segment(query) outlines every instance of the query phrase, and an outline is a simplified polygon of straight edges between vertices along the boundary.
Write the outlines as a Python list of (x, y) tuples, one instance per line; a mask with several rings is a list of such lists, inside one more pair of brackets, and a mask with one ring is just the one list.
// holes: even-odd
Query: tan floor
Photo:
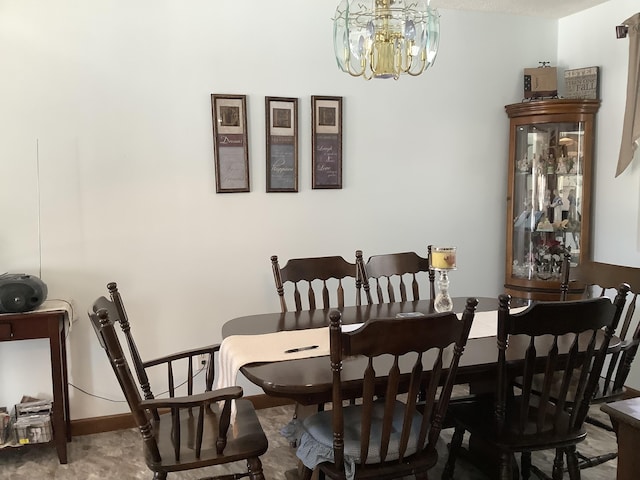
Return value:
[[(77, 437), (69, 444), (69, 464), (60, 466), (54, 448), (23, 449), (0, 452), (0, 479), (5, 480), (49, 479), (82, 480), (112, 479), (123, 480), (143, 479), (152, 480), (152, 475), (145, 465), (142, 457), (140, 436), (135, 429)], [(266, 479), (285, 479), (284, 472), (294, 467), (296, 461), (295, 452), (280, 434), (280, 428), (291, 419), (292, 407), (278, 407), (259, 411), (260, 419), (269, 439), (270, 445), (268, 452), (262, 457)], [(590, 454), (616, 450), (615, 435), (590, 426), (588, 439), (580, 445), (579, 451)], [(582, 480), (613, 480), (616, 475), (616, 460), (582, 471)], [(487, 478), (461, 460), (456, 468), (456, 478), (462, 480), (483, 480)], [(550, 473), (554, 452), (534, 454), (534, 464)], [(452, 432), (448, 430), (443, 433), (443, 440), (440, 450), (442, 459), (429, 478), (440, 479), (442, 463), (446, 460), (446, 443)], [(197, 473), (189, 472), (170, 475), (168, 480), (197, 479), (214, 473), (212, 469), (204, 469)], [(597, 407), (593, 407), (592, 412), (600, 418), (608, 419)]]

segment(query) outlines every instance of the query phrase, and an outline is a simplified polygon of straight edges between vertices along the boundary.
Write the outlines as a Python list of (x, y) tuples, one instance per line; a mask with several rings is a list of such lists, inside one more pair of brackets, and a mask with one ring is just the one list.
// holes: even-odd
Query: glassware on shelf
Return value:
[[(514, 211), (515, 218), (512, 231), (511, 278), (559, 282), (559, 270), (564, 252), (570, 250), (574, 258), (580, 255), (580, 239), (584, 177), (584, 122), (552, 122), (521, 125), (516, 129), (515, 160), (513, 166), (513, 197), (519, 210)], [(528, 263), (534, 268), (528, 272), (520, 268)]]
[(449, 283), (448, 272), (457, 269), (456, 260), (456, 247), (433, 247), (431, 251), (430, 260), (430, 267), (439, 273), (437, 281), (437, 291), (434, 303), (434, 307), (437, 312), (444, 312), (453, 310), (453, 303), (448, 291), (449, 287)]

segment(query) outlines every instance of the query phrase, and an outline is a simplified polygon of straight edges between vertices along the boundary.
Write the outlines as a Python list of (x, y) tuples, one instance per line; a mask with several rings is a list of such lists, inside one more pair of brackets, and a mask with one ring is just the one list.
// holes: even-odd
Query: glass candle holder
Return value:
[(449, 283), (448, 272), (457, 269), (456, 260), (456, 247), (432, 247), (430, 258), (430, 267), (439, 273), (437, 281), (437, 290), (436, 297), (434, 301), (434, 307), (437, 312), (444, 312), (453, 310), (453, 302), (448, 292), (449, 288)]

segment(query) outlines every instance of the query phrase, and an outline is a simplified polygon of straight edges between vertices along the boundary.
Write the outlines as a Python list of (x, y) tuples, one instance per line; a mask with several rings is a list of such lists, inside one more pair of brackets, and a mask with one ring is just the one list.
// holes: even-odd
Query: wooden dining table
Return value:
[[(415, 313), (431, 314), (435, 312), (432, 299), (416, 301), (346, 307), (339, 309), (319, 309), (294, 312), (258, 314), (235, 318), (225, 323), (222, 329), (223, 339), (235, 335), (259, 335), (294, 330), (312, 329), (330, 326), (329, 313), (334, 310), (340, 310), (343, 325), (362, 323), (372, 318), (395, 317), (399, 314)], [(266, 395), (290, 399), (302, 405), (313, 406), (331, 401), (332, 387), (332, 375), (328, 355), (290, 360), (250, 363), (242, 366), (239, 371), (252, 383), (262, 388)], [(468, 384), (474, 393), (492, 389), (496, 378), (498, 351), (495, 335), (469, 339), (460, 361), (455, 384)], [(354, 398), (358, 397), (361, 386), (362, 363), (367, 361), (363, 358), (354, 358), (343, 363), (342, 378), (345, 391), (351, 391)], [(529, 343), (527, 337), (511, 336), (506, 354), (511, 374), (514, 378), (522, 373), (522, 361)], [(495, 312), (497, 334), (497, 316), (498, 298), (476, 297), (478, 301), (476, 312)], [(570, 349), (573, 339), (568, 336), (558, 339), (558, 350), (560, 357)], [(453, 298), (453, 311), (459, 314), (464, 311), (467, 297)], [(526, 306), (528, 301), (515, 299), (511, 303), (512, 308)], [(580, 337), (580, 350), (586, 349), (590, 336)], [(621, 341), (616, 337), (612, 337), (609, 349), (615, 349)], [(540, 357), (538, 370), (543, 371), (546, 358)], [(287, 472), (287, 478), (297, 478), (295, 472)], [(551, 336), (539, 340), (552, 342)]]
[[(331, 401), (332, 375), (327, 355), (283, 361), (250, 363), (241, 367), (240, 372), (252, 383), (262, 388), (266, 395), (291, 399), (303, 405), (315, 405)], [(257, 314), (235, 318), (223, 324), (222, 333), (223, 338), (235, 335), (256, 335), (283, 331), (327, 327), (329, 323), (329, 314), (333, 309), (317, 309), (295, 312)], [(455, 383), (482, 385), (495, 380), (498, 353), (495, 335), (478, 338), (470, 338), (460, 361)], [(398, 314), (416, 312), (427, 314), (434, 313), (433, 301), (429, 300), (345, 307), (340, 309), (344, 325), (366, 322), (369, 318), (394, 317)], [(524, 337), (516, 337), (510, 339), (507, 355), (514, 377), (519, 374), (528, 342)], [(342, 377), (346, 385), (357, 385), (362, 371), (359, 363), (366, 360), (357, 358), (343, 364)], [(498, 303), (497, 298), (479, 298), (476, 312), (496, 311), (496, 326)], [(460, 314), (464, 309), (466, 298), (453, 298), (453, 311)], [(559, 353), (567, 352), (573, 340), (568, 337), (559, 341)], [(609, 348), (615, 348), (620, 339), (613, 337)], [(512, 301), (512, 307), (527, 305), (523, 302)], [(544, 368), (545, 358), (540, 358), (540, 370)], [(585, 349), (588, 339), (585, 335), (584, 344)]]

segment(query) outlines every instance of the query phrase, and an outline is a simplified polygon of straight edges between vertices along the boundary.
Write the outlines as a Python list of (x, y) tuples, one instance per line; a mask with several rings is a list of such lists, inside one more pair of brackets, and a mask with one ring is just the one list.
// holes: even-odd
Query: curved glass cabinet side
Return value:
[(516, 142), (514, 167), (514, 207), (512, 257), (512, 276), (521, 279), (559, 281), (563, 254), (568, 250), (572, 254), (571, 265), (576, 266), (579, 260), (582, 211), (584, 159), (584, 122), (522, 124), (516, 127)]

